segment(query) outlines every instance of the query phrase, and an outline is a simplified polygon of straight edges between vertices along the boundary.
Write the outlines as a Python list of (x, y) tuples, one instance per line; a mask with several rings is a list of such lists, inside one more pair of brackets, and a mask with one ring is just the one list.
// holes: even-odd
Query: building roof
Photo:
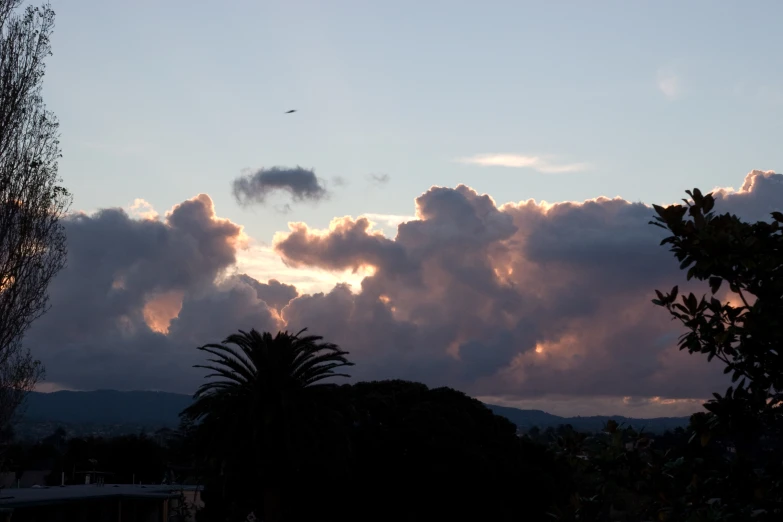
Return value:
[(3, 489), (0, 493), (0, 508), (14, 508), (56, 504), (75, 501), (115, 498), (160, 499), (174, 498), (183, 490), (193, 490), (194, 486), (166, 485), (132, 485), (128, 484), (114, 485), (107, 484), (102, 486), (94, 485), (77, 485), (30, 488)]

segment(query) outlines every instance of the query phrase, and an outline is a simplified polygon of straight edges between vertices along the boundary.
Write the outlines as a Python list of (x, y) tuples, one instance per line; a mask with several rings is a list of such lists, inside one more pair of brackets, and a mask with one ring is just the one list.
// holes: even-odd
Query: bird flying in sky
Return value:
[(296, 112), (297, 111), (293, 109), (288, 111), (284, 114), (288, 114)]

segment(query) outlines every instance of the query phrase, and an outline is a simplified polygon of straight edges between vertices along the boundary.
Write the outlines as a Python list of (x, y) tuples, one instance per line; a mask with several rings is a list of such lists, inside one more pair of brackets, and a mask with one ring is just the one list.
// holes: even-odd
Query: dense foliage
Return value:
[(59, 429), (49, 437), (36, 443), (19, 443), (11, 445), (6, 452), (2, 471), (15, 473), (17, 478), (21, 478), (25, 471), (33, 470), (50, 471), (49, 475), (45, 477), (45, 483), (40, 485), (60, 485), (64, 474), (65, 484), (83, 484), (85, 471), (98, 471), (108, 473), (107, 482), (154, 484), (159, 483), (165, 478), (168, 462), (176, 454), (174, 449), (165, 447), (151, 437), (142, 434), (110, 438), (91, 437), (85, 438), (66, 438), (65, 430)]
[[(726, 473), (715, 478), (714, 485), (724, 507), (726, 519), (740, 519), (755, 511), (758, 517), (778, 520), (783, 517), (782, 444), (783, 361), (780, 352), (783, 339), (783, 279), (781, 275), (783, 268), (783, 213), (772, 212), (770, 222), (747, 223), (730, 214), (716, 215), (713, 210), (715, 203), (713, 196), (694, 189), (685, 205), (674, 205), (666, 208), (656, 207), (658, 215), (655, 224), (670, 231), (672, 235), (663, 240), (681, 263), (681, 269), (688, 268), (687, 278), (708, 281), (711, 295), (698, 298), (693, 294), (678, 296), (678, 287), (666, 294), (659, 292), (654, 303), (665, 308), (688, 329), (679, 342), (681, 349), (707, 355), (707, 360), (715, 359), (723, 363), (734, 384), (722, 394), (718, 393), (705, 406), (707, 411), (698, 428), (698, 437), (705, 445), (716, 439), (715, 444), (729, 444), (734, 452)], [(721, 287), (727, 287), (735, 299), (722, 301), (714, 296)]]
[[(503, 417), (496, 416), (480, 402), (454, 390), (446, 388), (430, 389), (419, 383), (403, 381), (381, 381), (321, 389), (320, 406), (331, 413), (305, 426), (289, 462), (300, 471), (298, 480), (283, 491), (283, 515), (286, 520), (415, 520), (487, 518), (494, 520), (518, 520), (529, 515), (543, 518), (548, 508), (562, 499), (554, 456), (544, 446), (517, 436), (515, 426)], [(250, 511), (252, 501), (243, 501), (242, 496), (253, 499), (258, 496), (248, 484), (253, 483), (253, 469), (246, 460), (231, 468), (214, 469), (205, 494), (206, 509), (199, 516), (203, 520), (243, 519)], [(303, 497), (302, 487), (312, 481), (316, 483)], [(347, 492), (351, 492), (349, 501), (336, 501)], [(235, 446), (237, 458), (244, 452)]]

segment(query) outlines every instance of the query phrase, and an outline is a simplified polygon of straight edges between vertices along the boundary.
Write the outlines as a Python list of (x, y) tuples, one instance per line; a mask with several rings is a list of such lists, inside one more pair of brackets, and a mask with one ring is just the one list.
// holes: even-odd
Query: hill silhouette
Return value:
[(691, 417), (664, 417), (643, 419), (620, 416), (609, 416), (563, 417), (550, 414), (540, 410), (529, 410), (486, 404), (494, 413), (505, 417), (517, 425), (518, 429), (525, 431), (535, 427), (543, 429), (569, 423), (578, 431), (596, 431), (601, 430), (608, 420), (613, 420), (622, 425), (629, 426), (637, 430), (641, 429), (649, 433), (661, 433), (667, 430), (672, 430), (678, 427), (686, 428)]
[[(133, 424), (164, 427), (176, 427), (179, 422), (179, 413), (192, 402), (191, 395), (152, 391), (131, 391), (97, 390), (93, 391), (61, 391), (49, 393), (31, 392), (28, 397), (23, 417), (25, 422), (39, 422), (100, 425), (121, 424)], [(651, 419), (640, 419), (615, 416), (562, 417), (537, 410), (529, 410), (486, 404), (493, 412), (508, 419), (524, 431), (536, 426), (543, 429), (569, 423), (578, 430), (592, 431), (600, 430), (608, 419), (650, 432), (662, 432), (668, 429), (687, 426), (689, 417), (666, 417)]]
[(117, 423), (153, 425), (172, 427), (178, 425), (180, 412), (191, 403), (192, 399), (190, 395), (151, 391), (133, 391), (97, 390), (95, 391), (61, 391), (49, 393), (31, 392), (27, 398), (23, 415), (24, 420), (34, 422), (60, 422), (72, 424), (113, 424)]

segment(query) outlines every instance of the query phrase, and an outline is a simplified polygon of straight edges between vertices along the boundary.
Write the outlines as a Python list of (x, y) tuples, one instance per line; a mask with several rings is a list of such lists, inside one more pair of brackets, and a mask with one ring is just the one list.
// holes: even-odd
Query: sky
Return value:
[(60, 174), (75, 198), (68, 223), (69, 265), (51, 286), (52, 310), (31, 329), (26, 342), (48, 367), (44, 389), (159, 389), (191, 393), (199, 382), (197, 345), (219, 341), (239, 328), (311, 330), (351, 351), (357, 379), (402, 377), (456, 388), (487, 401), (571, 415), (617, 413), (642, 417), (688, 414), (724, 382), (719, 366), (676, 351), (677, 326), (649, 302), (656, 288), (667, 289), (684, 279), (649, 221), (653, 204), (678, 202), (686, 188), (724, 188), (718, 204), (751, 219), (764, 219), (783, 202), (780, 182), (783, 94), (776, 21), (783, 15), (780, 2), (482, 2), (242, 2), (217, 6), (204, 2), (53, 0), (57, 21), (44, 86), (45, 100), (62, 125)]

